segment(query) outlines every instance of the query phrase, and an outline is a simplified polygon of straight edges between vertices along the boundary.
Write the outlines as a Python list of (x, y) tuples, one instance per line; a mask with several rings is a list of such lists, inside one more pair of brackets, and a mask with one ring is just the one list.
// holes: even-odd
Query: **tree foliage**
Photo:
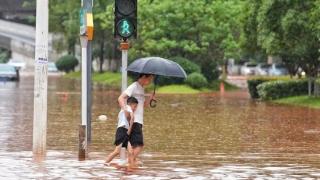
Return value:
[[(320, 0), (301, 1), (297, 0), (244, 0), (240, 1), (236, 0), (196, 0), (192, 1), (178, 0), (138, 0), (138, 38), (130, 40), (131, 47), (128, 54), (130, 60), (146, 56), (159, 56), (167, 58), (180, 56), (190, 60), (201, 67), (201, 71), (209, 81), (216, 79), (219, 75), (216, 67), (222, 64), (229, 58), (237, 59), (244, 58), (259, 61), (266, 61), (267, 55), (280, 56), (293, 75), (300, 66), (310, 76), (316, 76), (319, 65), (320, 13)], [(95, 56), (100, 59), (101, 69), (104, 59), (120, 59), (121, 53), (118, 48), (119, 40), (114, 40), (113, 31), (114, 16), (113, 12), (114, 0), (95, 0), (93, 8), (95, 30), (93, 47)], [(79, 26), (79, 15), (80, 1), (76, 0), (63, 1), (59, 0), (50, 0), (50, 31), (65, 34), (66, 43), (70, 53), (78, 42)]]
[(301, 66), (309, 77), (313, 77), (317, 76), (317, 72), (320, 64), (319, 55), (319, 51), (320, 45), (315, 25), (316, 25), (318, 20), (314, 18), (310, 18), (314, 14), (319, 11), (315, 0), (303, 1), (296, 1), (271, 0), (269, 1), (262, 1), (257, 18), (258, 24), (258, 43), (265, 49), (268, 54), (280, 56), (286, 65)]
[(241, 19), (241, 26), (242, 30), (241, 33), (240, 42), (241, 54), (243, 58), (251, 60), (260, 62), (264, 62), (266, 59), (267, 55), (264, 49), (259, 45), (257, 40), (258, 38), (258, 24), (257, 15), (258, 15), (262, 0), (247, 0), (244, 5), (242, 11), (243, 13), (240, 15)]
[(241, 12), (241, 2), (237, 1), (225, 1), (221, 0), (211, 1), (189, 1), (179, 0), (175, 1), (167, 0), (155, 0), (151, 3), (146, 1), (139, 1), (139, 19), (138, 40), (134, 42), (133, 48), (130, 52), (132, 58), (144, 56), (149, 56), (153, 55), (167, 57), (181, 56), (192, 60), (200, 65), (205, 76), (210, 80), (214, 79), (216, 66), (217, 63), (231, 57), (236, 58), (240, 56), (239, 46), (238, 42), (239, 36), (239, 22), (237, 18)]
[(9, 59), (9, 51), (5, 49), (0, 48), (0, 63), (7, 63)]
[(58, 50), (62, 50), (67, 49), (68, 53), (74, 55), (75, 53), (75, 47), (76, 43), (79, 43), (79, 23), (80, 0), (70, 0), (66, 1), (62, 0), (50, 0), (49, 3), (49, 31), (51, 32), (58, 33), (62, 33), (64, 36), (64, 41), (59, 43), (56, 47)]

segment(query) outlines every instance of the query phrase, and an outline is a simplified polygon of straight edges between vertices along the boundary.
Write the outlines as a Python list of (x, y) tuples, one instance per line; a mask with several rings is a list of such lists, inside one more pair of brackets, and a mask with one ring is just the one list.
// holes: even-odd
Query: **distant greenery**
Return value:
[[(214, 81), (208, 85), (208, 87), (201, 88), (199, 89), (195, 89), (185, 84), (178, 85), (158, 86), (156, 91), (159, 93), (166, 93), (181, 94), (179, 93), (187, 94), (200, 93), (204, 92), (205, 93), (215, 91), (219, 91), (220, 83), (222, 81)], [(120, 88), (121, 86), (121, 73), (105, 72), (103, 73), (93, 73), (93, 78), (92, 76), (93, 82), (95, 82), (99, 83), (116, 88)], [(69, 78), (76, 79), (81, 79), (81, 72), (72, 72), (67, 74), (63, 77)], [(227, 83), (225, 83), (225, 90), (232, 90), (239, 89)], [(152, 84), (145, 89), (150, 92), (153, 91), (153, 84)], [(128, 84), (131, 84), (134, 80), (130, 77), (128, 79)]]
[[(105, 73), (93, 73), (93, 74), (92, 78), (94, 82), (97, 82), (106, 85), (110, 86), (119, 87), (121, 86), (121, 74), (119, 73), (107, 72), (103, 72)], [(67, 74), (66, 73), (65, 77), (70, 78), (77, 79), (81, 79), (81, 72), (72, 72)], [(129, 76), (128, 80), (128, 84), (132, 83), (133, 81)]]
[(64, 77), (73, 79), (77, 79), (80, 80), (81, 78), (81, 71), (76, 71), (78, 72), (72, 72), (64, 75)]
[(198, 65), (194, 62), (185, 58), (181, 57), (172, 57), (174, 58), (169, 58), (179, 64), (185, 71), (187, 75), (188, 75), (195, 72), (197, 73), (201, 73), (201, 69), (199, 65)]
[(270, 100), (293, 96), (304, 95), (308, 94), (308, 81), (304, 79), (305, 80), (295, 80), (285, 81), (281, 80), (265, 82), (257, 86), (258, 93), (260, 98), (264, 100)]
[(218, 78), (217, 71), (217, 63), (223, 63), (225, 59), (232, 58), (240, 58), (240, 51), (238, 41), (240, 36), (239, 32), (241, 8), (243, 3), (240, 1), (228, 1), (222, 0), (208, 1), (198, 0), (192, 1), (178, 0), (174, 1), (170, 0), (154, 0), (151, 4), (149, 0), (139, 1), (139, 14), (140, 30), (139, 37), (132, 48), (130, 58), (155, 55), (167, 58), (178, 56), (186, 58), (200, 65), (201, 71), (208, 81), (212, 81)]
[(254, 79), (251, 79), (247, 80), (248, 88), (250, 95), (252, 99), (257, 99), (259, 98), (258, 89), (257, 91), (257, 86), (265, 82), (269, 81), (273, 81), (276, 79), (262, 78), (258, 78)]
[(199, 90), (194, 89), (189, 86), (185, 85), (167, 85), (169, 86), (164, 86), (159, 88), (159, 89), (156, 90), (157, 93), (172, 94), (194, 94), (202, 92)]
[[(106, 72), (102, 73), (94, 73), (93, 76), (93, 81), (112, 86), (120, 87), (121, 85), (121, 80), (122, 78), (120, 73)], [(128, 84), (131, 84), (133, 81), (129, 76), (128, 80)]]
[[(188, 75), (195, 72), (197, 73), (201, 73), (201, 69), (199, 65), (198, 65), (192, 61), (182, 57), (174, 57), (169, 59), (172, 60), (180, 65), (185, 71), (187, 75)], [(161, 85), (182, 84), (183, 84), (185, 80), (181, 78), (176, 78), (160, 76), (158, 80), (158, 84)]]
[(9, 59), (9, 52), (7, 50), (0, 48), (0, 63), (7, 63)]
[(58, 59), (56, 63), (55, 63), (58, 69), (58, 70), (66, 72), (74, 71), (75, 67), (80, 63), (78, 61), (74, 56), (70, 55), (65, 55)]
[(245, 0), (245, 4), (243, 8), (243, 23), (241, 41), (242, 49), (249, 57), (253, 57), (258, 54), (276, 56), (280, 57), (282, 61), (287, 68), (291, 76), (296, 75), (300, 67), (305, 72), (310, 81), (318, 76), (320, 65), (320, 45), (319, 41), (320, 37), (320, 1), (318, 0), (299, 1), (271, 0), (266, 1), (262, 0)]
[(274, 101), (274, 102), (282, 104), (286, 104), (300, 106), (315, 108), (320, 108), (320, 99), (319, 97), (315, 98), (317, 97), (301, 96), (295, 96), (293, 97), (285, 98), (277, 100)]
[(259, 94), (258, 93), (257, 86), (263, 83), (270, 81), (282, 80), (284, 81), (293, 80), (288, 76), (271, 76), (273, 77), (267, 76), (254, 76), (256, 77), (252, 77), (247, 80), (248, 88), (251, 98), (256, 99), (260, 98)]
[(201, 74), (199, 73), (195, 72), (191, 74), (187, 77), (186, 81), (186, 85), (187, 84), (192, 87), (196, 89), (204, 88), (207, 87), (208, 83), (207, 79)]
[[(138, 0), (138, 38), (130, 40), (131, 46), (129, 53), (130, 60), (146, 56), (160, 56), (166, 58), (178, 56), (186, 58), (199, 65), (202, 73), (210, 83), (219, 77), (218, 66), (224, 65), (230, 57), (238, 61), (247, 60), (266, 62), (268, 55), (280, 57), (288, 69), (291, 75), (295, 75), (299, 67), (303, 69), (308, 77), (317, 77), (320, 64), (320, 20), (320, 0), (295, 1), (273, 0), (266, 1), (260, 0), (216, 0), (212, 1), (196, 0), (191, 1), (179, 0)], [(95, 0), (93, 7), (95, 30), (93, 45), (94, 57), (99, 59), (101, 73), (104, 60), (119, 59), (121, 54), (117, 47), (120, 40), (113, 39), (114, 7), (114, 0)], [(75, 54), (75, 45), (79, 43), (79, 16), (80, 0), (51, 0), (49, 4), (50, 14), (50, 32), (63, 33), (65, 41), (55, 48), (67, 49), (70, 54)], [(28, 4), (36, 5), (34, 0)]]

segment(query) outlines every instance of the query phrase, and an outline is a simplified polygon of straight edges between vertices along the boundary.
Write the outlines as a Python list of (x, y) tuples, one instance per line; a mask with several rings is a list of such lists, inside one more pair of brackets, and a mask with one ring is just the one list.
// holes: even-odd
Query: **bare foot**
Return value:
[(143, 162), (138, 160), (137, 160), (135, 164), (138, 166), (142, 166), (143, 164)]

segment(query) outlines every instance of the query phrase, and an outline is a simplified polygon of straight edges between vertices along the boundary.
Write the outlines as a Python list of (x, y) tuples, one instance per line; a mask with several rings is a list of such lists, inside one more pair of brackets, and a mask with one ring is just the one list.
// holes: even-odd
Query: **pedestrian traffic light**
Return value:
[(133, 37), (137, 38), (137, 0), (115, 0), (115, 10), (114, 15), (115, 13), (114, 26), (114, 34), (115, 38), (121, 38), (125, 40), (133, 36)]

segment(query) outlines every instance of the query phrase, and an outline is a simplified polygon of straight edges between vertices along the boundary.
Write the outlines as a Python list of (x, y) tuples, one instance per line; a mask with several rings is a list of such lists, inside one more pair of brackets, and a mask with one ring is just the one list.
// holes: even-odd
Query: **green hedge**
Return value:
[(58, 70), (62, 71), (67, 72), (67, 73), (71, 71), (72, 70), (73, 72), (75, 68), (79, 63), (76, 57), (75, 57), (71, 55), (67, 55), (63, 56), (55, 63), (58, 69)]
[(257, 86), (265, 82), (270, 81), (274, 81), (277, 79), (273, 78), (253, 78), (255, 79), (251, 79), (247, 80), (248, 87), (251, 98), (256, 99), (260, 98), (258, 93)]
[(276, 81), (266, 82), (257, 86), (258, 93), (262, 100), (269, 100), (278, 99), (284, 97), (303, 95), (308, 93), (308, 81), (306, 80), (293, 80), (287, 81), (283, 80), (280, 80)]
[(198, 89), (206, 87), (208, 85), (208, 81), (207, 80), (202, 74), (198, 73), (195, 73), (197, 72), (191, 74), (187, 77), (186, 82), (187, 84), (192, 87), (196, 89)]

